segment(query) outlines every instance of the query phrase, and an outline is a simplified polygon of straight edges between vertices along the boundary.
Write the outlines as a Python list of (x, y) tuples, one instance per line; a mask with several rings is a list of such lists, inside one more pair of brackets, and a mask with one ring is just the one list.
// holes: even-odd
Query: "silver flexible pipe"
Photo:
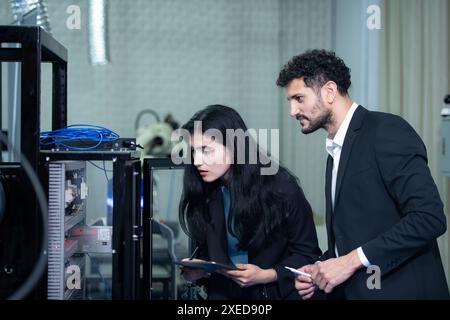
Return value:
[(13, 16), (16, 21), (20, 21), (24, 16), (34, 9), (38, 10), (37, 11), (37, 25), (43, 27), (47, 32), (51, 32), (49, 19), (48, 15), (47, 6), (44, 0), (10, 0), (11, 7), (13, 12)]

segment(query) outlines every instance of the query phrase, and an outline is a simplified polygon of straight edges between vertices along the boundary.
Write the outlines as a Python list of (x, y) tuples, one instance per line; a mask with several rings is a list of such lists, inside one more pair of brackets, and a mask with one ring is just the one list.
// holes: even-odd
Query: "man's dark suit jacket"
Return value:
[[(271, 235), (267, 246), (257, 250), (248, 250), (248, 263), (256, 265), (263, 269), (274, 268), (277, 273), (278, 281), (264, 285), (256, 285), (242, 289), (231, 280), (215, 273), (209, 278), (198, 282), (205, 285), (209, 299), (301, 299), (294, 287), (294, 276), (283, 266), (290, 266), (296, 268), (315, 262), (321, 254), (318, 244), (311, 208), (301, 189), (293, 178), (284, 173), (280, 173), (273, 188), (279, 190), (287, 196), (290, 213), (284, 224)], [(198, 258), (229, 264), (230, 262), (227, 251), (227, 241), (222, 194), (219, 187), (212, 195), (209, 205), (209, 210), (211, 217), (211, 222), (207, 224), (205, 242), (200, 247)], [(285, 212), (279, 212), (280, 215), (285, 215)]]
[(449, 293), (436, 239), (446, 231), (446, 221), (440, 197), (427, 165), (426, 149), (421, 139), (411, 126), (400, 117), (391, 114), (369, 111), (360, 105), (356, 110), (348, 128), (341, 153), (336, 184), (334, 210), (331, 204), (331, 182), (333, 159), (328, 156), (326, 175), (326, 217), (328, 237), (328, 251), (324, 254), (324, 258), (335, 257), (335, 244), (339, 255), (344, 255), (360, 246), (371, 264), (379, 266), (381, 273), (381, 289), (368, 290), (367, 281), (372, 274), (366, 273), (366, 268), (359, 269), (350, 279), (336, 288), (335, 292), (343, 292), (346, 299), (436, 299), (449, 298)]

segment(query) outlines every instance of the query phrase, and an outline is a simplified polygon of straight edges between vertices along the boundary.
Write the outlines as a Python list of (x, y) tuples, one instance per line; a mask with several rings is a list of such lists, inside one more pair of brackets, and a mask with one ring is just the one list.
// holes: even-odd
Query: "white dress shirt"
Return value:
[[(332, 206), (334, 209), (335, 198), (336, 184), (337, 174), (339, 167), (339, 163), (342, 149), (347, 131), (353, 115), (359, 105), (354, 102), (348, 111), (344, 119), (335, 135), (333, 139), (326, 137), (326, 150), (330, 155), (333, 159), (332, 178), (331, 194), (332, 202)], [(358, 255), (361, 262), (367, 268), (370, 264), (361, 247), (358, 247), (357, 250)], [(339, 257), (336, 244), (335, 247), (335, 252), (337, 257)]]

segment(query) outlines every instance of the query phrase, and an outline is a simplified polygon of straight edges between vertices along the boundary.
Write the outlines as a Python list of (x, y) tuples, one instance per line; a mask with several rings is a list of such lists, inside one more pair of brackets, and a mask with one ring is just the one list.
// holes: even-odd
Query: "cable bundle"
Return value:
[[(40, 133), (40, 142), (41, 146), (46, 146), (54, 144), (57, 146), (61, 146), (71, 150), (76, 150), (80, 151), (87, 150), (93, 150), (105, 142), (113, 142), (119, 138), (118, 134), (106, 128), (100, 126), (83, 124), (78, 124), (74, 125), (71, 125), (65, 128)], [(86, 144), (86, 147), (80, 145), (79, 143)], [(76, 142), (76, 146), (72, 145)]]

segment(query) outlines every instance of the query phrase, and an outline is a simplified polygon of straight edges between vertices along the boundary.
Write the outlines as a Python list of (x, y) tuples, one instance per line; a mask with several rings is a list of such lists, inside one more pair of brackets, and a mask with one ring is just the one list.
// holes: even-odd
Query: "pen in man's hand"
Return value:
[(189, 259), (190, 260), (192, 260), (195, 256), (198, 250), (199, 250), (199, 246), (197, 246), (194, 250), (192, 254)]
[(301, 271), (287, 266), (285, 266), (286, 269), (297, 275), (299, 275), (311, 278), (311, 274), (304, 272)]

